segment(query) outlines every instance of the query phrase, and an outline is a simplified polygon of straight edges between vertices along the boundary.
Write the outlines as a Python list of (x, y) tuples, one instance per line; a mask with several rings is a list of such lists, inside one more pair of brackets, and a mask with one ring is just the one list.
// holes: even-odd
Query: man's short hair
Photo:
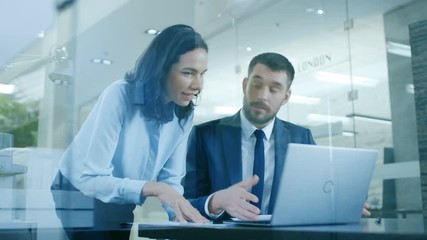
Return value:
[(294, 68), (290, 61), (284, 56), (280, 54), (271, 52), (266, 52), (268, 53), (263, 53), (256, 56), (252, 59), (249, 65), (248, 72), (248, 77), (252, 72), (252, 71), (256, 64), (260, 63), (270, 68), (271, 70), (276, 71), (283, 71), (287, 72), (289, 79), (289, 88), (294, 78), (295, 72)]

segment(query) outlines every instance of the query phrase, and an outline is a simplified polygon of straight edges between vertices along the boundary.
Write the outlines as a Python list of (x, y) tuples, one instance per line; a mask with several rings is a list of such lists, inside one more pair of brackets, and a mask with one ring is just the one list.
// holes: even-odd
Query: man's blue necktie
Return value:
[(256, 141), (254, 155), (254, 165), (253, 172), (254, 176), (255, 174), (259, 177), (259, 181), (256, 185), (252, 187), (252, 193), (258, 197), (259, 201), (254, 205), (261, 209), (264, 183), (264, 172), (265, 168), (264, 151), (264, 145), (263, 141), (264, 137), (264, 132), (258, 129), (254, 131), (254, 135), (256, 136)]

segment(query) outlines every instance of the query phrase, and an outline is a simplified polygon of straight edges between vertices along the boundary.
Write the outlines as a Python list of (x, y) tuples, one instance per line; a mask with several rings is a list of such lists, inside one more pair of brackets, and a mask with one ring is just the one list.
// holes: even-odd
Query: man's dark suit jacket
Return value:
[[(190, 135), (188, 144), (187, 163), (187, 172), (183, 182), (184, 188), (184, 195), (199, 212), (206, 216), (204, 209), (205, 203), (209, 195), (216, 191), (224, 189), (242, 181), (242, 173), (241, 128), (240, 111), (232, 116), (215, 120), (199, 125), (194, 126)], [(272, 136), (274, 136), (275, 146), (275, 166), (269, 211), (270, 214), (274, 205), (279, 181), (283, 166), (288, 143), (316, 144), (309, 129), (281, 120), (276, 117), (273, 129)]]

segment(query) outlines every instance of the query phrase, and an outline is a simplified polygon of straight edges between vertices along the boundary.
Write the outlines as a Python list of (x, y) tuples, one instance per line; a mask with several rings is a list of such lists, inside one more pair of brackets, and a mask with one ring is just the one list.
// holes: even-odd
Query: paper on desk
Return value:
[(152, 228), (153, 227), (160, 228), (179, 227), (185, 227), (192, 228), (196, 227), (205, 228), (222, 228), (227, 227), (227, 224), (219, 224), (215, 223), (215, 224), (211, 221), (204, 223), (191, 223), (193, 222), (184, 223), (172, 221), (166, 221), (168, 222), (158, 223), (142, 223), (138, 224), (142, 227), (145, 226)]
[[(272, 216), (271, 214), (266, 215), (268, 214), (264, 215), (260, 215), (259, 214), (258, 219), (254, 220), (255, 221), (270, 221)], [(234, 221), (245, 221), (246, 223), (246, 220), (242, 220), (238, 218), (230, 218)]]

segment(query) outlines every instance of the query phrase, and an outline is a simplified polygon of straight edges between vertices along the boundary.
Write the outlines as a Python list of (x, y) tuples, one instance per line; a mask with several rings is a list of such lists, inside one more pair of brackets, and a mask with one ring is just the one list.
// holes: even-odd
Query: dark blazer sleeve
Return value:
[(183, 180), (184, 192), (184, 197), (188, 199), (190, 202), (200, 213), (206, 217), (208, 217), (204, 210), (205, 203), (209, 195), (211, 190), (211, 186), (209, 176), (208, 161), (205, 153), (205, 149), (203, 145), (202, 135), (200, 134), (200, 130), (198, 126), (194, 126), (190, 134), (188, 144), (187, 159), (186, 168), (186, 175)]
[(316, 143), (312, 135), (311, 130), (307, 129), (307, 140), (308, 140), (307, 144), (317, 145), (316, 144)]

